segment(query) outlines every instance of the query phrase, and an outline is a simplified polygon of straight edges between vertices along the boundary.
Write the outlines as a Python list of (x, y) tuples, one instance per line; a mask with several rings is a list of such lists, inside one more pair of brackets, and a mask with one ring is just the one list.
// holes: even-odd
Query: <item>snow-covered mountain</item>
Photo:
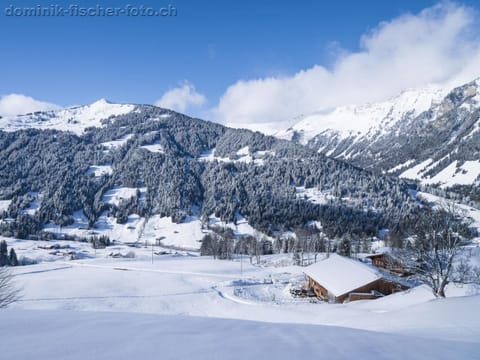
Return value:
[(479, 111), (480, 107), (480, 78), (450, 91), (437, 86), (431, 86), (418, 90), (409, 90), (385, 102), (367, 104), (359, 106), (344, 106), (327, 112), (308, 115), (290, 129), (277, 134), (278, 137), (290, 139), (306, 145), (324, 154), (353, 163), (364, 168), (395, 174), (405, 178), (418, 179), (427, 184), (437, 184), (444, 187), (463, 185), (479, 184), (480, 166), (480, 157), (479, 153), (480, 133)]
[(135, 109), (135, 105), (127, 104), (115, 104), (103, 99), (101, 99), (89, 105), (68, 108), (59, 111), (51, 110), (53, 111), (36, 112), (18, 116), (0, 117), (0, 130), (9, 131), (13, 131), (30, 128), (45, 129), (52, 129), (72, 132), (80, 136), (88, 127), (102, 127), (102, 121), (114, 116), (124, 115), (127, 114)]
[(344, 106), (323, 112), (319, 112), (303, 116), (299, 122), (287, 130), (276, 134), (280, 137), (292, 139), (292, 137), (303, 144), (306, 144), (320, 134), (335, 137), (339, 140), (343, 140), (352, 137), (364, 136), (373, 137), (376, 129), (385, 132), (399, 121), (408, 118), (417, 116), (422, 112), (428, 110), (434, 102), (439, 101), (444, 97), (445, 91), (441, 88), (437, 86), (431, 86), (424, 89), (418, 90), (408, 90), (403, 92), (398, 96), (392, 98), (386, 101), (378, 103), (370, 103), (358, 106)]
[(203, 224), (222, 223), (236, 234), (251, 234), (256, 230), (269, 236), (289, 231), (313, 221), (320, 221), (324, 232), (338, 236), (346, 232), (376, 236), (380, 230), (397, 225), (397, 220), (417, 211), (415, 199), (410, 196), (411, 185), (392, 177), (371, 173), (337, 160), (328, 158), (307, 147), (246, 130), (230, 129), (219, 124), (192, 118), (169, 110), (149, 105), (112, 104), (102, 100), (89, 105), (57, 111), (51, 111), (0, 119), (0, 233), (22, 237), (58, 233), (85, 238), (95, 235), (106, 235), (114, 239), (155, 240), (160, 227), (168, 236), (164, 243), (191, 248), (200, 246)]

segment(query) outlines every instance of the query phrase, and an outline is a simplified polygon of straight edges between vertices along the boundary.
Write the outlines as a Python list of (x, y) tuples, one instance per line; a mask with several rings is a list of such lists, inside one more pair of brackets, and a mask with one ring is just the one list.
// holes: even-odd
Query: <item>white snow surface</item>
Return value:
[(133, 134), (128, 134), (118, 139), (102, 143), (100, 144), (103, 146), (108, 150), (113, 150), (119, 148), (125, 144), (127, 143), (127, 141), (133, 137)]
[(87, 169), (86, 175), (94, 174), (95, 177), (100, 177), (100, 176), (112, 174), (113, 170), (111, 166), (112, 165), (91, 165), (88, 170)]
[(205, 234), (202, 231), (200, 219), (196, 216), (187, 216), (184, 222), (177, 224), (172, 221), (171, 217), (161, 217), (158, 215), (154, 215), (148, 219), (141, 237), (139, 241), (149, 244), (155, 244), (159, 240), (164, 245), (173, 246), (188, 249), (199, 249), (201, 244), (200, 242)]
[(106, 191), (101, 200), (106, 203), (118, 206), (122, 200), (127, 200), (135, 196), (138, 189), (141, 193), (147, 190), (144, 188), (138, 188), (120, 187), (116, 187), (107, 191)]
[(119, 313), (114, 315), (103, 313), (56, 311), (22, 311), (8, 310), (2, 312), (2, 328), (9, 331), (3, 331), (0, 343), (3, 349), (8, 349), (2, 356), (3, 360), (43, 359), (60, 358), (64, 360), (105, 359), (209, 359), (277, 359), (307, 358), (313, 354), (327, 354), (330, 360), (349, 359), (444, 359), (473, 359), (478, 353), (478, 344), (455, 341), (427, 340), (418, 338), (327, 326), (317, 326), (297, 324), (277, 324), (199, 317), (167, 316)]
[(275, 152), (267, 150), (265, 151), (257, 151), (252, 154), (250, 154), (248, 145), (240, 149), (235, 153), (236, 157), (235, 159), (231, 159), (227, 157), (220, 157), (215, 154), (216, 149), (210, 149), (205, 151), (199, 156), (198, 161), (206, 161), (210, 162), (215, 161), (228, 163), (232, 163), (243, 162), (248, 164), (252, 163), (256, 165), (264, 165), (264, 157), (269, 156), (275, 156)]
[(335, 254), (330, 254), (330, 256), (321, 260), (316, 263), (304, 268), (304, 273), (320, 284), (336, 297), (343, 295), (351, 291), (368, 284), (382, 277), (380, 273), (372, 267), (357, 260), (348, 258)]
[(329, 199), (333, 198), (333, 196), (328, 192), (321, 191), (320, 189), (314, 187), (306, 189), (306, 188), (302, 186), (303, 187), (296, 187), (296, 196), (301, 199), (304, 199), (316, 204), (327, 204)]
[(276, 136), (283, 138), (290, 138), (294, 131), (299, 132), (303, 134), (301, 142), (305, 144), (311, 139), (317, 135), (324, 132), (333, 132), (338, 134), (342, 139), (354, 135), (362, 135), (379, 130), (385, 131), (387, 128), (392, 126), (409, 114), (415, 116), (429, 109), (433, 103), (438, 102), (446, 95), (446, 90), (436, 85), (430, 85), (420, 90), (406, 90), (399, 95), (383, 102), (358, 105), (344, 106), (329, 110), (304, 116), (303, 119), (288, 130), (279, 132)]
[[(161, 217), (155, 214), (147, 219), (136, 214), (129, 215), (125, 224), (118, 224), (116, 219), (107, 212), (102, 213), (91, 229), (88, 225), (88, 220), (81, 209), (73, 213), (74, 221), (71, 225), (60, 227), (52, 223), (45, 224), (43, 231), (54, 232), (59, 236), (68, 235), (83, 238), (104, 235), (119, 243), (135, 243), (148, 245), (161, 243), (163, 245), (182, 249), (197, 250), (201, 247), (201, 240), (210, 230), (202, 228), (199, 212), (195, 210), (192, 215), (188, 215), (181, 224), (173, 222), (171, 217)], [(263, 236), (272, 241), (273, 239), (255, 230), (241, 214), (236, 213), (236, 223), (226, 223), (212, 215), (209, 218), (209, 226), (216, 226), (230, 228), (237, 237), (249, 235)], [(102, 200), (111, 204), (118, 205), (122, 199), (128, 199), (136, 194), (137, 188), (114, 188), (106, 193)], [(140, 188), (140, 202), (145, 195), (146, 188)]]
[(7, 211), (12, 201), (13, 200), (0, 200), (0, 213), (4, 211)]
[(388, 170), (387, 169), (387, 173), (391, 173), (401, 169), (410, 165), (416, 161), (413, 159), (411, 159)]
[(454, 161), (440, 172), (431, 178), (422, 181), (427, 184), (433, 184), (440, 183), (442, 188), (446, 188), (450, 186), (457, 185), (466, 185), (475, 183), (477, 178), (480, 176), (480, 161), (465, 161), (462, 165), (458, 166), (458, 162)]
[(87, 231), (95, 235), (106, 235), (111, 239), (120, 242), (135, 242), (140, 239), (143, 226), (146, 219), (136, 214), (129, 215), (125, 224), (117, 224), (116, 218), (108, 216), (108, 215), (105, 211), (98, 219), (94, 227), (96, 228), (92, 231)]
[(42, 230), (56, 233), (61, 232), (71, 235), (79, 235), (79, 231), (83, 230), (87, 233), (88, 225), (88, 219), (84, 214), (82, 209), (73, 213), (74, 224), (69, 225), (61, 228), (53, 223), (47, 223)]
[[(2, 359), (56, 358), (69, 359), (123, 359), (132, 357), (172, 359), (195, 357), (199, 359), (232, 358), (301, 358), (325, 352), (333, 359), (432, 359), (476, 359), (480, 345), (480, 302), (479, 289), (472, 287), (447, 287), (447, 299), (435, 299), (430, 289), (423, 286), (372, 301), (361, 301), (344, 304), (330, 304), (292, 298), (288, 289), (305, 285), (302, 267), (292, 266), (292, 254), (262, 256), (260, 264), (251, 264), (247, 256), (229, 261), (214, 260), (210, 257), (199, 257), (197, 252), (171, 250), (156, 246), (128, 246), (119, 242), (105, 249), (94, 250), (89, 243), (69, 241), (37, 241), (6, 238), (9, 248), (14, 247), (18, 256), (44, 261), (40, 264), (12, 268), (17, 285), (22, 288), (22, 299), (0, 313), (1, 347), (11, 349), (2, 355)], [(135, 258), (112, 258), (113, 254), (125, 255), (133, 251)], [(79, 260), (67, 260), (74, 252)]]
[(427, 159), (427, 160), (408, 169), (403, 172), (400, 177), (409, 179), (418, 180), (425, 184), (440, 184), (440, 188), (446, 188), (455, 185), (467, 185), (477, 183), (480, 175), (480, 160), (469, 161), (465, 161), (460, 165), (457, 160), (454, 161), (434, 176), (430, 177), (426, 176), (425, 173), (438, 164), (431, 159)]
[(0, 129), (6, 131), (13, 131), (30, 128), (47, 129), (53, 129), (72, 132), (78, 135), (82, 134), (87, 127), (101, 127), (103, 126), (101, 121), (112, 116), (124, 115), (134, 110), (135, 105), (127, 104), (113, 104), (104, 99), (101, 99), (89, 105), (69, 108), (56, 111), (52, 111), (8, 117), (0, 118)]
[[(471, 218), (471, 226), (476, 227), (480, 232), (480, 210), (470, 206), (463, 204), (455, 204), (455, 206), (462, 214), (466, 218)], [(431, 194), (423, 192), (418, 192), (417, 197), (421, 198), (426, 200), (436, 207), (444, 207), (451, 206), (451, 201), (441, 197)]]
[(420, 179), (423, 172), (425, 172), (429, 165), (431, 165), (433, 161), (433, 159), (428, 159), (406, 170), (401, 174), (400, 173), (400, 178), (415, 179)]
[(29, 192), (28, 194), (34, 199), (30, 202), (29, 207), (24, 210), (22, 212), (31, 216), (35, 215), (35, 214), (40, 207), (43, 196), (41, 193), (35, 192)]
[(236, 215), (236, 224), (230, 222), (228, 223), (224, 222), (220, 219), (214, 216), (213, 214), (209, 216), (209, 226), (215, 226), (225, 228), (230, 228), (233, 232), (235, 236), (247, 236), (245, 235), (255, 236), (256, 234), (257, 237), (261, 236), (273, 241), (274, 239), (269, 237), (253, 228), (248, 222), (241, 214), (237, 212)]
[(157, 141), (152, 144), (146, 145), (141, 146), (140, 148), (148, 150), (149, 152), (158, 153), (164, 153), (164, 150), (161, 144), (160, 145), (160, 141)]

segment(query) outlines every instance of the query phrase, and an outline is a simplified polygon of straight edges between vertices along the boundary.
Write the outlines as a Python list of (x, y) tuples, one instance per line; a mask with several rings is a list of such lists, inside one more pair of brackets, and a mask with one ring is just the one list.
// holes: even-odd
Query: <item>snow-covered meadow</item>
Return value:
[[(0, 346), (13, 348), (3, 359), (28, 359), (34, 356), (41, 358), (84, 359), (130, 358), (134, 353), (147, 358), (181, 359), (193, 356), (202, 359), (242, 358), (256, 356), (283, 359), (299, 358), (313, 354), (326, 354), (333, 359), (369, 358), (390, 359), (480, 359), (480, 287), (449, 285), (446, 299), (436, 299), (428, 287), (423, 286), (375, 300), (358, 301), (344, 304), (329, 304), (310, 298), (293, 298), (289, 290), (299, 288), (305, 283), (304, 268), (293, 265), (292, 254), (262, 256), (258, 265), (257, 258), (237, 257), (232, 260), (218, 260), (200, 256), (198, 250), (204, 231), (198, 215), (187, 216), (183, 223), (175, 224), (171, 218), (156, 215), (146, 219), (134, 214), (129, 216), (126, 224), (119, 224), (106, 213), (101, 216), (93, 229), (89, 229), (86, 217), (80, 210), (74, 214), (74, 224), (61, 228), (48, 224), (45, 231), (82, 237), (106, 235), (116, 241), (105, 249), (93, 249), (89, 242), (63, 240), (39, 241), (5, 238), (9, 248), (14, 248), (22, 263), (36, 264), (12, 268), (16, 284), (23, 290), (21, 299), (2, 312)], [(103, 199), (106, 203), (117, 204), (134, 196), (145, 197), (145, 188), (117, 188), (107, 191)], [(208, 224), (232, 228), (235, 235), (259, 235), (241, 215), (237, 213), (237, 223), (224, 223), (211, 214)], [(329, 195), (322, 192), (297, 188), (297, 195), (319, 202), (327, 200)], [(473, 227), (480, 227), (478, 210), (464, 205), (459, 205), (466, 218), (471, 218)], [(418, 197), (440, 206), (444, 199), (425, 193), (417, 193)], [(480, 264), (480, 241), (473, 241), (470, 250)], [(32, 194), (30, 210), (33, 214), (41, 199), (41, 194)], [(356, 275), (342, 274), (343, 279)]]
[[(306, 299), (295, 299), (290, 295), (289, 288), (301, 286), (304, 281), (303, 268), (291, 265), (290, 254), (263, 256), (259, 265), (245, 257), (228, 261), (199, 256), (197, 252), (179, 251), (153, 246), (117, 244), (105, 249), (93, 249), (90, 244), (70, 241), (37, 241), (6, 239), (10, 248), (14, 247), (19, 255), (38, 260), (38, 264), (13, 268), (17, 285), (22, 288), (22, 299), (2, 312), (0, 346), (14, 349), (1, 359), (53, 358), (74, 359), (128, 358), (136, 354), (149, 358), (181, 359), (193, 356), (204, 359), (241, 358), (268, 354), (269, 358), (288, 359), (327, 352), (332, 359), (370, 358), (407, 359), (476, 359), (480, 353), (480, 290), (470, 286), (449, 286), (447, 299), (435, 299), (429, 288), (420, 287), (373, 301), (359, 301), (346, 304), (328, 304)], [(78, 260), (69, 260), (74, 251)]]

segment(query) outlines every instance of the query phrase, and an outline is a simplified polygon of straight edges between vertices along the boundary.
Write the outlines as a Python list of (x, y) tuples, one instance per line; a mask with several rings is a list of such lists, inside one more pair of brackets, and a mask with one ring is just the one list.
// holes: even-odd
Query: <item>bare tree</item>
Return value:
[(445, 288), (450, 282), (463, 281), (456, 275), (463, 272), (459, 267), (463, 267), (463, 270), (471, 268), (465, 267), (465, 258), (469, 256), (464, 249), (467, 226), (461, 220), (459, 209), (452, 204), (442, 206), (439, 210), (428, 210), (417, 223), (416, 232), (416, 237), (413, 242), (408, 242), (404, 249), (396, 251), (394, 253), (409, 269), (413, 273), (415, 278), (430, 286), (437, 297), (445, 297)]
[(0, 267), (0, 308), (3, 308), (16, 301), (19, 299), (19, 289), (16, 288), (13, 283), (13, 276), (10, 271), (7, 267)]

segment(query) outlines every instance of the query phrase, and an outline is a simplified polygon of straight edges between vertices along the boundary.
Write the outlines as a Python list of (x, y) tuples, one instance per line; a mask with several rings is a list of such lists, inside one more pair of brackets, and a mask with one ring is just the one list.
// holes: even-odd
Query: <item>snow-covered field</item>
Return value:
[[(94, 250), (88, 243), (64, 241), (37, 241), (6, 239), (9, 247), (14, 247), (18, 255), (36, 259), (40, 264), (13, 268), (16, 282), (22, 289), (22, 299), (0, 313), (0, 347), (12, 349), (2, 355), (2, 359), (56, 358), (67, 359), (126, 359), (136, 355), (148, 358), (181, 359), (193, 356), (200, 359), (247, 358), (252, 357), (283, 359), (299, 358), (316, 354), (327, 354), (330, 359), (372, 358), (389, 359), (477, 359), (480, 353), (480, 290), (473, 287), (450, 287), (447, 292), (451, 298), (436, 300), (428, 288), (420, 287), (373, 301), (360, 301), (347, 304), (328, 304), (290, 297), (289, 289), (303, 284), (303, 268), (291, 265), (290, 255), (263, 256), (260, 265), (251, 264), (247, 257), (230, 261), (201, 257), (195, 252), (170, 250), (154, 246), (131, 247), (120, 243), (105, 249)], [(69, 260), (73, 251), (78, 260)]]
[(299, 324), (280, 324), (180, 316), (138, 315), (123, 313), (108, 314), (102, 313), (85, 313), (58, 311), (33, 312), (29, 311), (18, 312), (7, 310), (2, 313), (2, 327), (8, 328), (7, 337), (3, 332), (0, 342), (4, 349), (2, 359), (59, 359), (68, 360), (101, 359), (251, 359), (298, 359), (312, 356), (325, 357), (332, 360), (343, 359), (475, 359), (478, 354), (478, 343), (431, 339), (378, 333), (331, 326), (314, 326)]

